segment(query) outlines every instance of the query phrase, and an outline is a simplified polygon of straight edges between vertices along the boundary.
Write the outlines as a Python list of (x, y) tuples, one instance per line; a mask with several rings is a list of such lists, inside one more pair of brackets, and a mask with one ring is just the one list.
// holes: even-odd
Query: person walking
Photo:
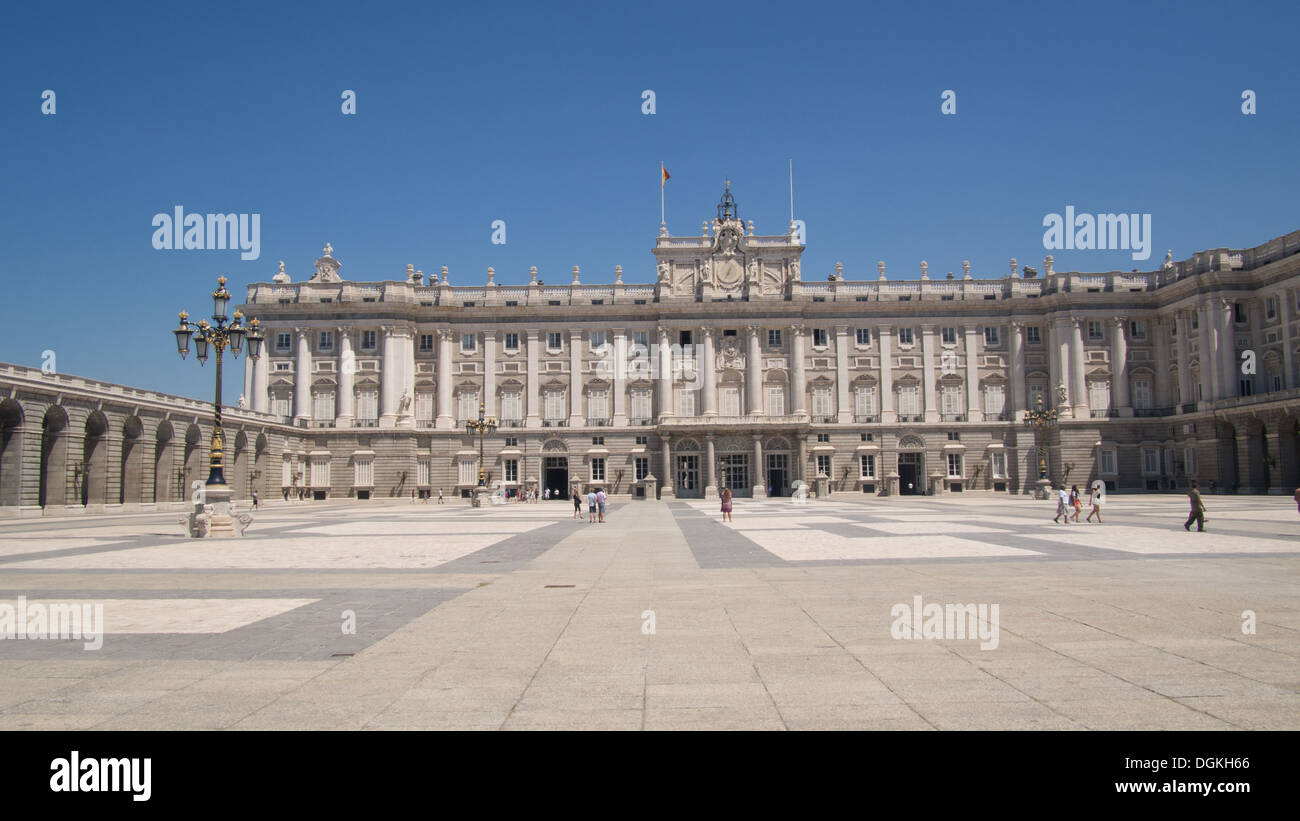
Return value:
[[(1295, 492), (1293, 497), (1297, 504), (1298, 513), (1300, 513), (1300, 487)], [(254, 498), (256, 501), (256, 496), (254, 493)]]
[(730, 488), (724, 487), (720, 493), (721, 505), (721, 510), (724, 522), (732, 522), (733, 500), (733, 496)]
[[(259, 503), (259, 499), (257, 491), (254, 489), (251, 493), (252, 501), (252, 506), (254, 510), (258, 509)], [(1297, 496), (1300, 497), (1300, 490), (1297, 491)]]
[(1103, 491), (1097, 486), (1092, 489), (1090, 495), (1090, 504), (1091, 510), (1086, 520), (1091, 523), (1093, 515), (1096, 515), (1098, 523), (1102, 523), (1101, 508), (1103, 501)]
[(602, 488), (597, 491), (596, 497), (600, 522), (605, 523), (605, 514), (607, 498), (608, 498), (605, 492)]
[(587, 495), (588, 507), (588, 523), (595, 523), (597, 520), (597, 493), (593, 490), (589, 490)]
[(443, 491), (440, 487), (438, 493), (438, 504), (445, 504), (445, 501)]
[(1073, 521), (1079, 524), (1079, 516), (1081, 512), (1081, 495), (1077, 486), (1072, 484), (1070, 495), (1070, 504), (1073, 509)]
[(1057, 498), (1058, 504), (1056, 514), (1053, 521), (1068, 524), (1069, 520), (1068, 506), (1069, 502), (1069, 494), (1063, 485), (1057, 487)]
[(1190, 505), (1190, 512), (1187, 520), (1184, 525), (1185, 530), (1190, 531), (1192, 522), (1195, 521), (1198, 526), (1198, 532), (1203, 532), (1205, 529), (1204, 525), (1206, 509), (1198, 489), (1198, 483), (1193, 481), (1189, 490), (1188, 494)]
[(572, 494), (572, 498), (574, 510), (573, 519), (582, 520), (581, 499), (583, 498), (575, 486)]

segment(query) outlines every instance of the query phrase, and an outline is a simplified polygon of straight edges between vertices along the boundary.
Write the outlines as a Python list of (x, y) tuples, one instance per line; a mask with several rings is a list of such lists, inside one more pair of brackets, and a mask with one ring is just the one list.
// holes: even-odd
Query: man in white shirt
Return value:
[(1058, 506), (1054, 522), (1061, 521), (1067, 525), (1069, 522), (1069, 493), (1063, 485), (1058, 488)]

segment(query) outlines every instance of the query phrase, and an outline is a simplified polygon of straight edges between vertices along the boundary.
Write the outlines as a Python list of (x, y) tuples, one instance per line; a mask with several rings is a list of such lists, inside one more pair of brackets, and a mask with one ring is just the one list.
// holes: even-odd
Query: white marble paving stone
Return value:
[(64, 538), (26, 537), (22, 538), (0, 537), (0, 556), (5, 556), (94, 547), (113, 547), (128, 543), (88, 538)]
[(1041, 555), (1033, 551), (990, 544), (941, 535), (919, 539), (903, 536), (875, 537), (847, 537), (826, 533), (819, 533), (811, 539), (808, 530), (755, 531), (746, 537), (768, 551), (788, 561), (813, 561), (912, 558), (955, 558), (997, 556), (1028, 556)]
[(1261, 553), (1300, 552), (1300, 537), (1289, 539), (1217, 534), (1212, 531), (1213, 521), (1207, 521), (1207, 532), (1197, 533), (1194, 524), (1190, 533), (1184, 531), (1181, 520), (1171, 522), (1167, 532), (1156, 528), (1120, 526), (1106, 524), (1082, 526), (1074, 524), (1055, 530), (1033, 533), (1033, 538), (1042, 539), (1085, 547), (1103, 548), (1138, 554), (1215, 553)]
[[(360, 535), (441, 536), (449, 526), (444, 522), (423, 522), (419, 520), (393, 520), (375, 521), (371, 520), (322, 525), (295, 530), (293, 534)], [(517, 534), (547, 526), (550, 522), (459, 520), (451, 527), (458, 535), (499, 533), (506, 534)]]
[[(27, 603), (28, 613), (34, 604), (52, 605), (102, 605), (103, 622), (102, 631), (105, 635), (120, 634), (197, 634), (222, 633), (314, 603), (320, 599), (248, 598), (193, 599), (164, 598), (156, 599), (29, 599)], [(7, 604), (17, 609), (17, 599), (0, 600), (0, 605)]]
[[(898, 535), (960, 534), (965, 533), (1006, 533), (1008, 528), (998, 528), (972, 524), (967, 521), (956, 520), (952, 518), (947, 519), (900, 522), (878, 522), (858, 524), (856, 526)], [(988, 520), (980, 517), (980, 523)]]

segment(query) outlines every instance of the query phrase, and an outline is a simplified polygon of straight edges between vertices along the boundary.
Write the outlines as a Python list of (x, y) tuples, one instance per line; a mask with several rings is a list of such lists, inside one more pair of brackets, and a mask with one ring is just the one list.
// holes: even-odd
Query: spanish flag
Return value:
[(670, 176), (661, 162), (661, 189), (670, 177)]

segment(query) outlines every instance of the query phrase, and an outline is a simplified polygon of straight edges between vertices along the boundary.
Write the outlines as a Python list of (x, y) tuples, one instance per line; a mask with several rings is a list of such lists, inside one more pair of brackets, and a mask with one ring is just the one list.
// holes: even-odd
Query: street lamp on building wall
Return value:
[(1041, 395), (1037, 398), (1035, 409), (1025, 412), (1024, 425), (1033, 427), (1035, 432), (1035, 445), (1039, 459), (1039, 478), (1037, 482), (1036, 498), (1042, 499), (1047, 498), (1050, 485), (1050, 481), (1047, 476), (1047, 467), (1044, 448), (1045, 430), (1055, 427), (1058, 421), (1058, 412), (1055, 408), (1048, 410), (1044, 409)]
[(484, 470), (484, 434), (494, 432), (499, 425), (495, 417), (485, 416), (485, 405), (481, 400), (477, 419), (471, 419), (466, 422), (467, 432), (471, 435), (477, 434), (479, 440), (478, 479), (478, 487), (486, 487), (486, 478)]

